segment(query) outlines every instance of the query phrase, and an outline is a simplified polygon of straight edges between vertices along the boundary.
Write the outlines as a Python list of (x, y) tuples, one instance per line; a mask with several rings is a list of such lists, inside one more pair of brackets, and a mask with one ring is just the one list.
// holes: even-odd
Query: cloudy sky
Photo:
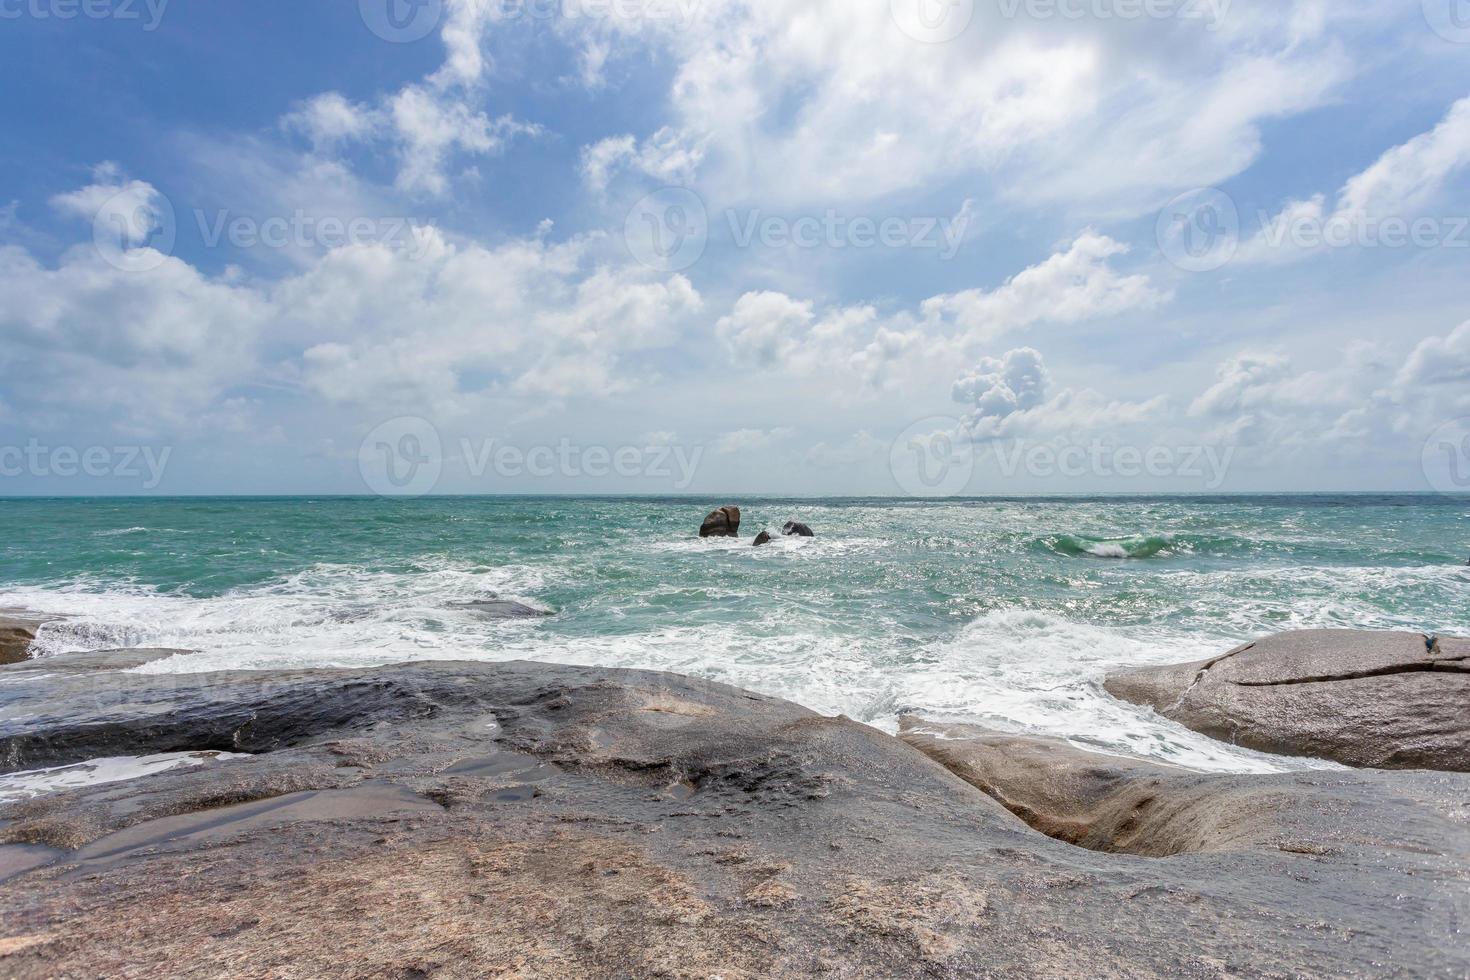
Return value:
[(260, 0), (0, 0), (0, 493), (389, 492), (568, 492), (874, 494), (1254, 490), (1470, 490), (1470, 5), (1463, 0)]

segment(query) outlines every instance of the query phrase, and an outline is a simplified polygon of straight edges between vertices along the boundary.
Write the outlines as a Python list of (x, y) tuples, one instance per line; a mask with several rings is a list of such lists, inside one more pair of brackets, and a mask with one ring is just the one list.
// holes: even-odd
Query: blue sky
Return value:
[(1470, 26), (1465, 0), (1154, 0), (902, 0), (756, 3), (749, 0), (343, 0), (335, 3), (0, 0), (0, 126), (0, 493), (629, 492), (890, 494), (1470, 489)]

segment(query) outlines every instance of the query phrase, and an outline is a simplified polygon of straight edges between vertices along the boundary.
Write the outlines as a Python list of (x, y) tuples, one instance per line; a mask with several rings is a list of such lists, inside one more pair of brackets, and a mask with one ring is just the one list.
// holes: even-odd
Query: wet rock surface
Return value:
[(700, 538), (717, 537), (738, 537), (741, 518), (741, 512), (739, 507), (731, 505), (719, 508), (708, 515), (701, 524)]
[(1470, 772), (1470, 641), (1411, 633), (1318, 630), (1283, 633), (1247, 644), (1213, 660), (1190, 664), (1125, 671), (1108, 676), (1105, 687), (1114, 697), (1153, 707), (1163, 715), (1204, 734), (1260, 751), (1325, 758), (1360, 767), (1437, 769)]
[(808, 525), (798, 522), (787, 522), (783, 527), (782, 534), (786, 536), (815, 537), (815, 533)]
[(0, 612), (0, 665), (5, 665), (21, 663), (30, 658), (30, 646), (36, 638), (36, 631), (43, 625), (55, 617), (38, 616), (21, 612)]
[(463, 610), (485, 619), (504, 620), (545, 618), (554, 614), (550, 611), (534, 607), (513, 600), (497, 599), (488, 599), (453, 604), (452, 608)]
[[(1056, 816), (1099, 806), (1099, 779), (1133, 787), (1157, 781), (1161, 800), (1193, 791), (1142, 763), (1064, 759), (1050, 747), (1002, 746), (990, 789), (896, 738), (778, 700), (673, 675), (520, 663), (429, 663), (362, 671), (146, 675), (99, 667), (72, 670), (0, 670), (0, 755), (9, 770), (177, 748), (246, 751), (257, 755), (35, 798), (0, 807), (0, 867), (21, 868), (0, 886), (0, 974), (19, 977), (204, 975), (319, 976), (980, 976), (1463, 975), (1470, 966), (1465, 940), (1467, 777), (1444, 773), (1324, 773), (1287, 777), (1222, 777), (1273, 795), (1305, 794), (1308, 804), (1237, 840), (1212, 829), (1201, 846), (1164, 858), (1076, 847), (1021, 822), (994, 794)], [(1035, 763), (1050, 754), (1084, 789), (1037, 783)]]

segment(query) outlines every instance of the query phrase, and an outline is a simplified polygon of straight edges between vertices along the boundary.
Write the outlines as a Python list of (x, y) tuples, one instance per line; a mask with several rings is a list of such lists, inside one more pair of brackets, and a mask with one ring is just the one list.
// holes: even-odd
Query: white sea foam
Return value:
[(18, 772), (0, 775), (0, 803), (11, 802), (69, 789), (134, 779), (182, 767), (200, 766), (218, 761), (248, 757), (233, 753), (198, 752), (194, 753), (170, 753), (139, 757), (108, 757), (63, 767)]
[[(451, 605), (492, 595), (529, 602), (575, 572), (575, 564), (490, 567), (444, 564), (413, 571), (385, 572), (344, 565), (322, 565), (258, 586), (197, 599), (147, 588), (79, 582), (64, 588), (19, 588), (0, 594), (0, 607), (25, 607), (70, 617), (42, 627), (37, 652), (133, 646), (164, 647), (199, 651), (146, 664), (138, 672), (160, 674), (222, 670), (330, 667), (368, 668), (396, 662), (455, 659), (494, 661), (519, 659), (670, 671), (732, 684), (893, 730), (901, 713), (980, 724), (1002, 731), (1060, 736), (1094, 748), (1138, 754), (1209, 771), (1262, 772), (1326, 766), (1319, 762), (1262, 755), (1208, 739), (1144, 709), (1113, 700), (1101, 687), (1106, 672), (1122, 666), (1187, 662), (1220, 653), (1243, 639), (1280, 629), (1331, 626), (1420, 628), (1382, 612), (1383, 590), (1463, 592), (1462, 570), (1441, 568), (1266, 568), (1165, 572), (1189, 611), (1155, 610), (1152, 618), (1129, 625), (1093, 625), (1019, 605), (981, 612), (938, 638), (917, 638), (897, 624), (880, 621), (849, 624), (811, 612), (823, 599), (809, 594), (758, 598), (737, 587), (644, 582), (636, 594), (588, 599), (593, 608), (565, 611), (583, 625), (564, 629), (559, 619), (495, 622)], [(819, 540), (780, 541), (775, 550), (753, 549), (747, 542), (654, 542), (668, 552), (703, 550), (715, 561), (727, 550), (756, 561), (828, 557), (879, 546), (880, 539), (826, 543)], [(734, 620), (671, 622), (648, 611), (677, 606), (690, 589), (708, 600), (747, 609)]]

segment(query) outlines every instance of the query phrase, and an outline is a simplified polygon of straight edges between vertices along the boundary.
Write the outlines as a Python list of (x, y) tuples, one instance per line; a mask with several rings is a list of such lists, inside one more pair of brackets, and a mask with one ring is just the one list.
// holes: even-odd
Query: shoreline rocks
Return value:
[(1103, 685), (1114, 697), (1153, 708), (1166, 717), (1211, 737), (1264, 752), (1325, 758), (1357, 767), (1470, 771), (1470, 640), (1406, 633), (1318, 630), (1283, 633), (1246, 644), (1215, 659), (1190, 664), (1134, 669), (1111, 674)]
[(0, 665), (18, 664), (31, 659), (30, 646), (35, 641), (38, 629), (44, 624), (55, 620), (60, 617), (5, 613), (0, 615)]
[(797, 536), (810, 538), (815, 537), (815, 534), (809, 526), (803, 523), (797, 522), (788, 522), (783, 526), (782, 534), (786, 536)]
[[(1464, 975), (1470, 964), (1463, 937), (1470, 856), (1462, 814), (1470, 777), (1448, 773), (1340, 772), (1220, 778), (1081, 753), (1057, 743), (906, 724), (904, 741), (857, 723), (735, 688), (667, 674), (528, 663), (420, 663), (378, 669), (150, 675), (115, 669), (94, 655), (87, 665), (0, 669), (0, 768), (12, 770), (112, 756), (215, 749), (254, 754), (0, 805), (0, 910), (0, 972), (7, 976), (224, 974), (246, 963), (260, 975), (574, 975), (948, 977), (975, 976)], [(1042, 833), (1015, 816), (1022, 807), (1095, 843), (1122, 845), (1091, 850)]]

